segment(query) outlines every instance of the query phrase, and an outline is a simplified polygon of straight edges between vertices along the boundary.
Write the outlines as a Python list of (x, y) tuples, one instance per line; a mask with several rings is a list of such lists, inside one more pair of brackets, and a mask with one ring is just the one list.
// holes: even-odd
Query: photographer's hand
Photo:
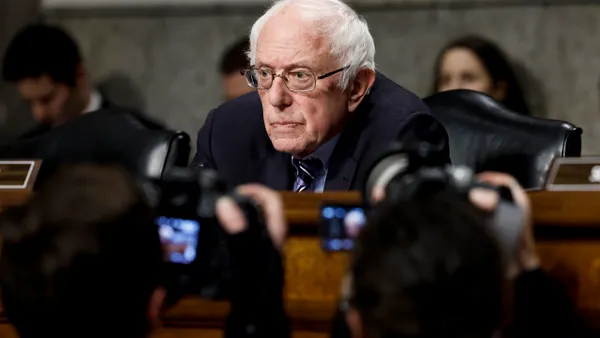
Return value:
[[(259, 204), (263, 212), (268, 232), (274, 246), (281, 252), (287, 233), (287, 223), (285, 219), (283, 202), (279, 194), (275, 191), (262, 185), (254, 184), (249, 184), (238, 187), (237, 192), (252, 199)], [(221, 197), (217, 203), (216, 210), (218, 219), (229, 234), (236, 234), (246, 229), (247, 224), (242, 211), (230, 197)]]
[(258, 205), (263, 217), (268, 238), (262, 230), (259, 236), (256, 232), (246, 231), (249, 224), (242, 211), (231, 197), (223, 197), (217, 201), (216, 211), (217, 217), (223, 228), (229, 234), (228, 245), (232, 276), (230, 298), (231, 309), (225, 327), (225, 338), (247, 338), (270, 337), (286, 338), (290, 336), (289, 320), (285, 311), (283, 296), (284, 272), (281, 253), (286, 235), (287, 225), (284, 215), (283, 201), (277, 192), (261, 185), (252, 184), (239, 187), (235, 193), (249, 198)]
[[(502, 186), (506, 187), (511, 191), (515, 204), (519, 206), (524, 214), (524, 218), (525, 222), (517, 256), (517, 264), (510, 273), (514, 276), (523, 271), (537, 270), (540, 266), (539, 258), (536, 252), (530, 201), (525, 191), (519, 184), (514, 177), (504, 173), (494, 172), (485, 172), (477, 175), (477, 179), (481, 181), (498, 187)], [(470, 192), (469, 197), (472, 203), (485, 210), (493, 210), (498, 203), (500, 198), (498, 193), (482, 188), (475, 188)]]

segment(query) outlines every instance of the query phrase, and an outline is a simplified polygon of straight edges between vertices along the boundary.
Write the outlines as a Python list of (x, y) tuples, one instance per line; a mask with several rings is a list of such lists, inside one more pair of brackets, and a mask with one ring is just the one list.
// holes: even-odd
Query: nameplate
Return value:
[(6, 161), (0, 161), (0, 190), (22, 190), (29, 191), (33, 190), (33, 186), (42, 161), (28, 160), (8, 160)]
[(545, 189), (556, 191), (600, 191), (600, 157), (574, 157), (570, 158), (556, 158), (552, 163), (546, 182)]

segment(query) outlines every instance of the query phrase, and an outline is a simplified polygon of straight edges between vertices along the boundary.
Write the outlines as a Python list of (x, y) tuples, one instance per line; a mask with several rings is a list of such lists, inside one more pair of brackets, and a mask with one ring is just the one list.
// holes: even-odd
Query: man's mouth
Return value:
[(291, 127), (295, 126), (300, 125), (300, 123), (292, 122), (285, 122), (281, 121), (283, 122), (276, 122), (272, 123), (273, 126), (284, 127)]

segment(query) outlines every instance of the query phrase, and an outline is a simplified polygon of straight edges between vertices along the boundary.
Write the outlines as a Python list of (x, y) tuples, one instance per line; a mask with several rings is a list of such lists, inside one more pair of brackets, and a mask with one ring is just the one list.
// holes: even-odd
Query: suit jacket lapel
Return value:
[(290, 163), (291, 159), (290, 155), (288, 154), (278, 152), (273, 149), (266, 157), (259, 160), (254, 164), (254, 168), (260, 171), (259, 177), (262, 177), (262, 183), (271, 188), (277, 190), (291, 190), (293, 182), (293, 177)]
[(338, 167), (332, 165), (336, 163), (332, 159), (330, 167), (328, 170), (326, 182), (325, 186), (325, 190), (338, 191), (342, 191), (349, 190), (354, 177), (357, 165), (357, 161), (351, 157), (346, 157), (340, 160)]
[(364, 102), (361, 106), (361, 109), (357, 110), (355, 116), (342, 133), (334, 150), (330, 159), (325, 188), (327, 190), (338, 190), (340, 191), (349, 190), (355, 177), (358, 164), (361, 159), (368, 137), (364, 131), (369, 111), (368, 102)]

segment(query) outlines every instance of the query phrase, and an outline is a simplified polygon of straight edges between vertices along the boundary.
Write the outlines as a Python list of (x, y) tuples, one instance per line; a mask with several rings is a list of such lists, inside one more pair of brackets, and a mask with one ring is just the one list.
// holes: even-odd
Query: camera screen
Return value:
[(347, 251), (354, 249), (354, 241), (361, 229), (366, 223), (366, 217), (364, 209), (358, 206), (324, 205), (321, 210), (321, 237), (323, 250), (328, 251)]
[(156, 221), (162, 246), (165, 253), (165, 260), (172, 263), (185, 264), (190, 264), (195, 260), (197, 253), (198, 237), (200, 229), (200, 223), (195, 220), (165, 217), (158, 217)]

